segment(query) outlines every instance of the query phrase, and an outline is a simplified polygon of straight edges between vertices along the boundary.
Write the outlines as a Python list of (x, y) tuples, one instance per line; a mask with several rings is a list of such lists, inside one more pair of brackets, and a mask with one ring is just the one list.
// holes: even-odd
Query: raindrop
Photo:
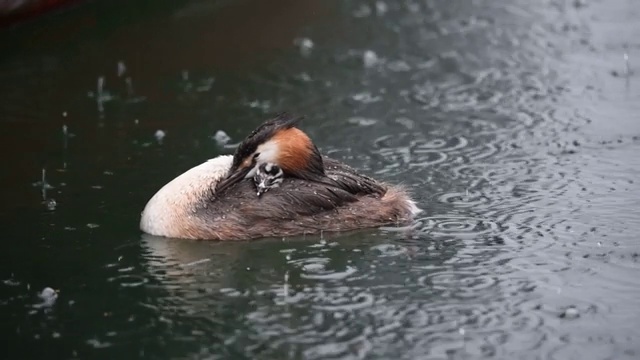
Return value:
[(294, 44), (299, 48), (300, 52), (303, 56), (307, 56), (310, 55), (311, 51), (313, 50), (314, 44), (312, 40), (308, 38), (297, 38), (294, 40)]
[(576, 308), (572, 306), (571, 306), (566, 309), (565, 309), (563, 313), (561, 313), (559, 317), (561, 318), (572, 319), (578, 318), (580, 315), (579, 310)]
[(230, 136), (227, 134), (222, 130), (218, 130), (213, 137), (213, 138), (219, 146), (222, 146), (228, 144), (231, 140)]
[(370, 50), (366, 50), (363, 55), (363, 63), (366, 68), (370, 68), (378, 64), (379, 60), (378, 56), (377, 55), (374, 51)]
[(57, 292), (53, 289), (49, 287), (45, 287), (39, 295), (39, 297), (43, 299), (43, 300), (47, 300), (53, 298), (57, 298)]
[(357, 125), (362, 126), (371, 126), (377, 123), (377, 120), (375, 119), (360, 117), (352, 117), (347, 120), (348, 123)]
[(104, 102), (110, 100), (110, 96), (108, 94), (104, 89), (105, 83), (105, 79), (103, 76), (99, 76), (97, 81), (96, 98), (97, 105), (97, 109), (101, 117), (105, 116), (104, 115)]
[(255, 100), (248, 103), (248, 106), (252, 108), (258, 108), (264, 111), (268, 111), (269, 110), (271, 105), (270, 101), (266, 100), (262, 101), (258, 100)]
[(628, 77), (631, 75), (631, 71), (629, 59), (629, 56), (627, 52), (626, 51), (623, 55), (623, 56), (625, 63), (625, 76)]
[(90, 339), (86, 341), (86, 343), (94, 348), (106, 348), (111, 346), (111, 343), (107, 342), (101, 342), (100, 340), (93, 338), (95, 339)]
[(40, 187), (41, 189), (41, 193), (43, 201), (47, 199), (47, 190), (51, 189), (54, 187), (47, 183), (46, 178), (46, 169), (42, 169), (41, 177), (41, 181), (35, 182), (32, 185), (35, 187)]
[(51, 307), (55, 302), (58, 297), (58, 291), (55, 290), (49, 287), (45, 287), (38, 295), (38, 297), (43, 301), (33, 306), (38, 308), (43, 307)]
[(363, 93), (358, 93), (353, 95), (352, 98), (355, 101), (357, 101), (365, 104), (374, 103), (382, 100), (382, 97), (378, 96), (374, 96), (369, 92), (361, 92)]
[(415, 126), (415, 122), (412, 120), (408, 118), (402, 117), (396, 119), (396, 122), (402, 125), (408, 129), (408, 130), (412, 130)]
[(375, 5), (377, 14), (378, 15), (380, 16), (385, 14), (388, 10), (388, 7), (386, 3), (382, 1), (377, 1)]
[(311, 77), (308, 73), (304, 73), (304, 72), (300, 74), (299, 73), (298, 77), (301, 81), (308, 82), (309, 82), (313, 79)]
[(166, 135), (166, 132), (162, 130), (157, 130), (154, 135), (156, 139), (159, 143), (163, 143), (162, 142)]
[(46, 203), (47, 209), (51, 211), (55, 210), (57, 205), (55, 199), (49, 199)]
[(120, 77), (126, 72), (126, 67), (123, 61), (119, 61), (117, 65), (117, 76)]

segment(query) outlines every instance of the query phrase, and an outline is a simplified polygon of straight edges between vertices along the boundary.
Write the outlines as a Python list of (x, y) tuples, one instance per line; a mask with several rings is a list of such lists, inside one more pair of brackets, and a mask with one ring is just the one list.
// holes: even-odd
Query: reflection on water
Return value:
[[(268, 3), (187, 1), (152, 6), (142, 0), (115, 8), (99, 3), (4, 32), (0, 47), (0, 139), (5, 155), (3, 226), (0, 311), (12, 358), (52, 356), (83, 358), (101, 354), (134, 358), (292, 358), (443, 359), (480, 358), (629, 359), (638, 357), (639, 246), (635, 240), (640, 224), (638, 89), (634, 62), (639, 54), (638, 6), (631, 0), (606, 2), (517, 1), (507, 4), (471, 2), (301, 1), (280, 0)], [(424, 210), (413, 226), (299, 238), (227, 243), (180, 241), (141, 235), (136, 227), (141, 209), (157, 188), (192, 165), (226, 152), (267, 115), (282, 109), (308, 115), (303, 126), (324, 152), (379, 178), (409, 186)]]

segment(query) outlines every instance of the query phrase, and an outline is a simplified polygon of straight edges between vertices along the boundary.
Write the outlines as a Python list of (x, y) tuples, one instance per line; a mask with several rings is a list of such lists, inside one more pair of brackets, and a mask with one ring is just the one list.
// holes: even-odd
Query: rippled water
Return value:
[[(640, 229), (640, 92), (637, 85), (640, 60), (640, 6), (632, 0), (596, 1), (352, 1), (188, 2), (152, 6), (141, 0), (119, 8), (99, 2), (0, 33), (0, 142), (4, 147), (2, 222), (5, 234), (0, 253), (2, 335), (10, 343), (8, 357), (90, 358), (98, 356), (135, 358), (464, 359), (468, 358), (533, 359), (634, 359), (640, 356), (640, 245), (637, 234)], [(303, 127), (326, 153), (379, 178), (409, 186), (424, 211), (413, 226), (309, 237), (230, 243), (180, 241), (146, 236), (137, 231), (138, 216), (148, 198), (172, 177), (210, 157), (231, 151), (214, 140), (217, 130), (227, 132), (233, 144), (274, 111), (284, 110), (308, 115)], [(57, 297), (41, 293), (46, 286), (60, 291)]]

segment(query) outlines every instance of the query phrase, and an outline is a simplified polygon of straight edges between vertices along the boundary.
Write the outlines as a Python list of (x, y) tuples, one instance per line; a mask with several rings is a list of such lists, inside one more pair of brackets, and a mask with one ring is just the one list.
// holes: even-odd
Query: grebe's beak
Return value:
[(233, 171), (229, 174), (216, 185), (215, 193), (217, 194), (222, 192), (231, 187), (245, 178), (253, 168), (249, 167), (243, 167), (245, 168), (240, 168)]

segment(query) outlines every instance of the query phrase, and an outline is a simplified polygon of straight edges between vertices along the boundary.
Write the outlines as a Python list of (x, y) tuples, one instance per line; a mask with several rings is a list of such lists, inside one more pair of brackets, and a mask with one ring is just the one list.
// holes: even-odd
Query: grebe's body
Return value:
[(151, 198), (143, 211), (140, 226), (143, 231), (153, 235), (178, 238), (232, 240), (290, 236), (335, 231), (348, 231), (410, 222), (419, 210), (403, 188), (382, 183), (361, 174), (339, 161), (322, 156), (304, 133), (295, 127), (296, 121), (284, 114), (258, 128), (238, 147), (234, 156), (219, 156), (189, 170), (168, 183)]

